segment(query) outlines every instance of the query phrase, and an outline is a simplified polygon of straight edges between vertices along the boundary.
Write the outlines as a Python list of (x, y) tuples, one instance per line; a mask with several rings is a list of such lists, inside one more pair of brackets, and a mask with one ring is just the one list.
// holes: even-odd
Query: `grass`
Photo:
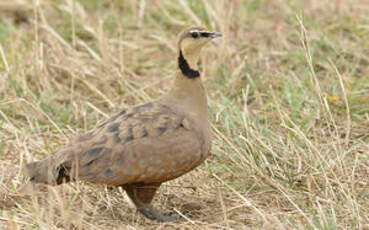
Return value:
[[(7, 4), (0, 1), (0, 99), (0, 192), (1, 196), (0, 225), (15, 229), (153, 229), (159, 228), (210, 229), (369, 229), (369, 216), (369, 54), (369, 35), (368, 4), (359, 0), (341, 1), (267, 1), (263, 0), (243, 1), (148, 1), (48, 0)], [(183, 220), (173, 223), (158, 223), (147, 220), (137, 214), (122, 190), (82, 183), (69, 184), (51, 188), (43, 195), (27, 199), (16, 199), (13, 195), (25, 181), (20, 169), (25, 163), (44, 158), (53, 152), (70, 138), (91, 128), (121, 108), (153, 99), (169, 89), (175, 67), (176, 34), (183, 28), (195, 24), (200, 24), (223, 33), (223, 37), (205, 48), (201, 59), (204, 84), (208, 91), (213, 140), (212, 154), (202, 166), (187, 175), (163, 185), (155, 201), (158, 206), (171, 208), (185, 216)]]

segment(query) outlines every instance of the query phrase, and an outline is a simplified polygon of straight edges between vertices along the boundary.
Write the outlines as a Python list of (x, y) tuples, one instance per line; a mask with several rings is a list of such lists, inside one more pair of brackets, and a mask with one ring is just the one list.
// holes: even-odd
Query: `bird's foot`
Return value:
[(136, 209), (146, 217), (151, 220), (155, 220), (161, 222), (172, 222), (177, 220), (181, 218), (181, 216), (174, 214), (168, 213), (162, 213), (158, 212), (155, 208), (150, 205), (151, 206), (145, 207), (143, 207)]

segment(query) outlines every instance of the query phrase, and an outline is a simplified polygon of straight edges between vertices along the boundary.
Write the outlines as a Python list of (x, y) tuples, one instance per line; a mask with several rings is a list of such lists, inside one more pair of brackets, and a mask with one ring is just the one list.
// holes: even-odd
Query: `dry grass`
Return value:
[[(0, 189), (1, 195), (0, 226), (11, 229), (225, 229), (369, 229), (369, 2), (357, 0), (268, 1), (264, 0), (135, 1), (61, 0), (17, 1), (18, 7), (11, 7), (2, 0), (0, 4), (0, 150)], [(25, 180), (20, 170), (24, 163), (46, 157), (71, 137), (88, 130), (121, 108), (126, 107), (155, 98), (169, 88), (175, 66), (174, 58), (177, 32), (191, 24), (202, 24), (222, 32), (224, 36), (205, 49), (202, 58), (203, 79), (209, 94), (212, 128), (214, 140), (211, 157), (199, 168), (186, 176), (162, 186), (155, 204), (178, 211), (185, 217), (182, 221), (165, 224), (149, 221), (138, 215), (121, 190), (83, 183), (78, 183), (49, 188), (48, 192), (30, 199), (17, 199), (12, 196)]]

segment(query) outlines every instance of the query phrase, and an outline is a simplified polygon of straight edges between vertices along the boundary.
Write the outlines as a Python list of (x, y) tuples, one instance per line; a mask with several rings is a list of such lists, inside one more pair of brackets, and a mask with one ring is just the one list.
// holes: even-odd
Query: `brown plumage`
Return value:
[(174, 179), (192, 170), (205, 160), (209, 152), (211, 143), (207, 115), (207, 107), (206, 94), (200, 78), (200, 73), (196, 70), (201, 48), (210, 40), (221, 35), (217, 32), (210, 32), (200, 27), (190, 27), (180, 34), (178, 42), (178, 68), (173, 86), (169, 93), (152, 102), (136, 106), (127, 110), (123, 110), (93, 130), (73, 140), (54, 154), (46, 159), (25, 165), (25, 170), (30, 178), (31, 183), (41, 183), (54, 185), (79, 179), (85, 181), (123, 187), (140, 212), (148, 218), (160, 221), (168, 221), (175, 220), (177, 216), (164, 215), (155, 210), (151, 203), (157, 189), (163, 182)]

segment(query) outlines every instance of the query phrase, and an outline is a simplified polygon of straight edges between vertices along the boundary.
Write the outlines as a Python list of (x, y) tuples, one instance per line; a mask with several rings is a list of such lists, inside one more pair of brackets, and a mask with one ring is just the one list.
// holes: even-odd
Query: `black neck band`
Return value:
[(196, 78), (200, 76), (200, 73), (196, 70), (191, 69), (191, 68), (184, 57), (182, 53), (180, 50), (178, 60), (178, 65), (180, 69), (183, 74), (184, 75), (189, 78)]

